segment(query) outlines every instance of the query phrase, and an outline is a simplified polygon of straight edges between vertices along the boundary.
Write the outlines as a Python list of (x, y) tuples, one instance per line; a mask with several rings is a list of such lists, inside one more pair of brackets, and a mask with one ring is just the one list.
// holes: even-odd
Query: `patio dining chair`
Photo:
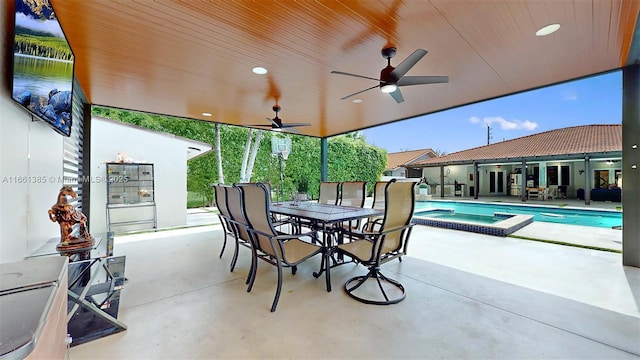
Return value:
[(240, 187), (244, 214), (247, 221), (246, 230), (251, 235), (252, 249), (252, 261), (250, 273), (250, 278), (247, 290), (250, 293), (257, 274), (258, 258), (277, 267), (278, 276), (276, 293), (271, 308), (271, 312), (276, 311), (282, 287), (283, 267), (291, 267), (295, 276), (297, 265), (318, 254), (323, 254), (322, 247), (301, 238), (315, 236), (314, 232), (289, 235), (278, 232), (273, 225), (270, 213), (266, 187), (260, 183), (256, 186), (244, 186)]
[[(375, 227), (379, 227), (382, 217), (371, 217), (367, 219), (361, 224), (359, 228), (352, 228), (344, 234), (350, 239), (357, 238), (365, 238), (366, 233), (374, 231)], [(385, 210), (385, 190), (388, 183), (387, 181), (377, 181), (374, 185), (373, 196), (372, 209), (381, 210)]]
[[(231, 217), (230, 222), (233, 225), (235, 234), (235, 241), (234, 254), (230, 266), (230, 271), (233, 272), (238, 259), (240, 246), (241, 246), (251, 249), (251, 241), (250, 236), (246, 230), (247, 220), (242, 210), (243, 206), (240, 189), (238, 185), (234, 185), (233, 187), (227, 187), (227, 205)], [(250, 273), (247, 279), (247, 285), (250, 278)], [(247, 185), (244, 186), (258, 186), (256, 185)]]
[[(366, 182), (360, 181), (362, 182), (343, 182), (341, 185), (340, 198), (339, 205), (344, 206), (363, 207), (365, 202), (366, 196)], [(360, 219), (356, 221), (350, 221), (347, 223), (341, 225), (346, 231), (356, 230), (360, 228), (361, 223)]]
[(340, 198), (339, 191), (340, 186), (340, 182), (321, 182), (319, 190), (319, 198), (318, 202), (322, 204), (327, 204), (334, 205), (338, 204)]
[(406, 254), (408, 241), (412, 228), (411, 219), (413, 215), (415, 195), (414, 188), (415, 182), (397, 182), (393, 179), (385, 186), (385, 213), (378, 229), (367, 234), (365, 238), (338, 245), (336, 249), (337, 253), (347, 255), (368, 268), (368, 274), (351, 278), (344, 285), (345, 292), (351, 297), (363, 303), (381, 305), (395, 304), (405, 299), (405, 288), (401, 283), (382, 274), (380, 269), (381, 265)]
[(230, 186), (219, 184), (213, 186), (215, 191), (215, 200), (216, 206), (219, 212), (218, 217), (222, 226), (224, 235), (222, 248), (218, 258), (222, 258), (224, 252), (226, 247), (228, 235), (235, 237), (235, 232), (232, 224), (230, 223), (231, 217), (229, 213), (226, 201), (226, 190)]

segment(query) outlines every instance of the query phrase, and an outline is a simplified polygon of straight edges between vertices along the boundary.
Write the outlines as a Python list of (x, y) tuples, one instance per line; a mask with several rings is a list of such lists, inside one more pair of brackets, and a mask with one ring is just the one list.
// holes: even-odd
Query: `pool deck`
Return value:
[[(618, 251), (622, 251), (622, 231), (617, 229), (611, 229), (541, 222), (534, 222), (510, 234), (514, 236), (554, 242), (562, 242), (575, 245), (592, 247)], [(584, 200), (571, 199), (539, 200), (532, 200), (524, 202), (517, 197), (507, 196), (494, 196), (475, 199), (467, 197), (444, 197), (446, 198), (433, 197), (432, 200), (469, 201), (483, 203), (507, 203), (528, 205), (586, 209), (597, 210), (605, 210), (616, 211), (616, 208), (622, 206), (622, 203), (610, 202), (592, 201), (590, 205), (586, 205)]]

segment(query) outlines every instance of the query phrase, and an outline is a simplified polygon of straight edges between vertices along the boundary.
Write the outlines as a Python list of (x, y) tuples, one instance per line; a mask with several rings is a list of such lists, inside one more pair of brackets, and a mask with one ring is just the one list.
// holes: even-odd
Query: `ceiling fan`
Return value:
[(400, 88), (401, 86), (418, 85), (440, 83), (448, 83), (448, 76), (405, 76), (405, 74), (423, 58), (428, 52), (423, 49), (417, 49), (396, 67), (391, 66), (391, 59), (396, 55), (397, 49), (394, 47), (387, 47), (381, 50), (382, 56), (387, 59), (388, 65), (381, 71), (379, 79), (355, 74), (338, 71), (331, 71), (332, 74), (344, 75), (373, 80), (379, 82), (378, 85), (359, 91), (341, 98), (343, 100), (375, 88), (379, 86), (383, 93), (389, 93), (396, 102), (400, 103), (404, 101)]
[(265, 118), (272, 123), (270, 124), (258, 124), (250, 125), (248, 126), (263, 127), (267, 127), (274, 131), (280, 131), (285, 130), (293, 132), (300, 132), (294, 127), (309, 126), (312, 124), (308, 123), (283, 123), (282, 120), (278, 117), (278, 113), (281, 111), (281, 107), (276, 104), (272, 108), (276, 114), (274, 118)]

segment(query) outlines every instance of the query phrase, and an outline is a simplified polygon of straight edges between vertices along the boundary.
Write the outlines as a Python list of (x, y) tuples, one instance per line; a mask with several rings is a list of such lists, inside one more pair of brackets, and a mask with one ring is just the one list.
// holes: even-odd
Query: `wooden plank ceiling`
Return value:
[[(75, 73), (91, 104), (239, 125), (269, 124), (267, 117), (274, 117), (272, 107), (276, 101), (282, 108), (280, 115), (284, 122), (309, 122), (311, 126), (298, 128), (302, 134), (325, 137), (391, 122), (517, 92), (620, 68), (626, 64), (640, 5), (640, 0), (529, 0), (466, 0), (322, 1), (260, 0), (252, 1), (140, 0), (98, 1), (76, 0), (51, 0), (76, 59)], [(329, 74), (336, 70), (377, 78), (387, 62), (379, 51), (389, 44), (399, 49), (390, 63), (395, 66), (419, 47), (429, 52), (407, 75), (448, 75), (449, 83), (401, 87), (405, 102), (397, 103), (388, 95), (374, 89), (357, 95), (364, 102), (354, 103), (341, 97), (377, 84), (372, 80)], [(560, 31), (545, 37), (535, 37), (536, 30), (551, 23), (561, 23)], [(256, 75), (251, 71), (256, 65), (268, 69), (267, 75)], [(213, 113), (211, 117), (202, 116), (203, 112)]]

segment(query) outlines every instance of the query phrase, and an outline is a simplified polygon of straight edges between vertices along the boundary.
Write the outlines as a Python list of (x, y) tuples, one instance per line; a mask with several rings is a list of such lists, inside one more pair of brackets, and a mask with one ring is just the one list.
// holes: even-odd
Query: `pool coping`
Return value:
[[(498, 212), (494, 212), (494, 216), (504, 217), (505, 219), (492, 224), (482, 224), (461, 220), (436, 219), (424, 216), (413, 216), (412, 223), (416, 224), (462, 231), (472, 232), (484, 234), (504, 237), (516, 231), (533, 222), (533, 215), (523, 215)], [(445, 209), (433, 208), (425, 211), (447, 211), (454, 212), (450, 209)]]

